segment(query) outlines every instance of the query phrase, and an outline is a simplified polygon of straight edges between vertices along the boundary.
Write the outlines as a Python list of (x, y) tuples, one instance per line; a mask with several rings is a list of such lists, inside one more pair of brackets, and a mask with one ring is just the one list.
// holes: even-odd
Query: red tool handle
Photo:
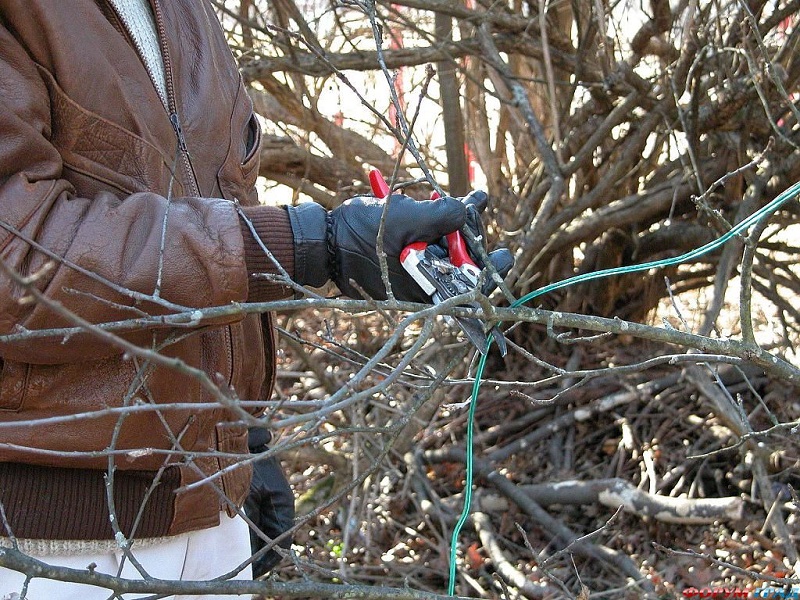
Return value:
[(376, 197), (385, 198), (389, 196), (391, 190), (388, 184), (378, 169), (372, 169), (369, 173), (369, 179), (372, 190)]
[[(458, 268), (467, 265), (477, 268), (477, 266), (470, 256), (463, 238), (459, 231), (454, 231), (446, 236), (448, 244), (449, 255), (451, 263)], [(369, 180), (373, 192), (377, 197), (384, 198), (388, 197), (391, 191), (388, 184), (378, 169), (372, 169), (369, 174)], [(401, 263), (411, 250), (424, 250), (425, 244), (422, 242), (416, 242), (403, 249), (400, 259)], [(437, 192), (433, 192), (430, 199), (434, 200), (440, 197)]]
[(477, 269), (477, 265), (470, 257), (463, 237), (458, 230), (448, 235), (447, 234), (446, 239), (448, 243), (448, 248), (450, 260), (454, 266), (460, 268), (465, 265), (469, 265)]

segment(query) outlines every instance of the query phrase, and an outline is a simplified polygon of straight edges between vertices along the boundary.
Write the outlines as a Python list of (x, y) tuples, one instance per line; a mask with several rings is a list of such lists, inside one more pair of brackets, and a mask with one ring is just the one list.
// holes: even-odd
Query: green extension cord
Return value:
[[(707, 253), (723, 245), (758, 221), (764, 216), (777, 210), (780, 206), (800, 193), (800, 181), (786, 190), (766, 205), (736, 225), (718, 239), (677, 257), (628, 266), (612, 268), (591, 273), (586, 273), (547, 285), (526, 295), (513, 303), (511, 307), (516, 308), (541, 295), (586, 281), (624, 274), (677, 265), (684, 262)], [(464, 507), (452, 533), (450, 544), (448, 595), (453, 596), (456, 583), (456, 560), (458, 536), (470, 513), (472, 498), (473, 472), (473, 441), (474, 429), (473, 424), (478, 395), (488, 354), (488, 350), (481, 356), (476, 372), (468, 414), (466, 435), (465, 488)], [(488, 348), (490, 348), (493, 339), (490, 335)]]

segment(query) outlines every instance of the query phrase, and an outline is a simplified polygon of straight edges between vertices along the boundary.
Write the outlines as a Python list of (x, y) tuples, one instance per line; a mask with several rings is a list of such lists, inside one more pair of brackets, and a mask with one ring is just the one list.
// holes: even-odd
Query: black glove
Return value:
[[(293, 493), (284, 475), (280, 464), (275, 455), (255, 462), (252, 483), (244, 507), (247, 516), (269, 539), (274, 539), (292, 527), (295, 514)], [(259, 553), (266, 545), (265, 541), (251, 529), (250, 534), (251, 550), (254, 555), (258, 554), (252, 564), (254, 579), (268, 572), (281, 561), (281, 556), (273, 550)], [(260, 453), (266, 450), (271, 439), (269, 431), (262, 428), (250, 428), (249, 433), (249, 445), (251, 453)], [(289, 535), (277, 542), (280, 547), (287, 549), (291, 546), (293, 538)]]
[[(376, 250), (377, 236), (386, 201), (372, 197), (354, 197), (327, 214), (319, 205), (310, 203), (288, 208), (295, 244), (295, 279), (298, 283), (317, 287), (332, 279), (346, 296), (356, 298), (362, 297), (356, 287), (350, 283), (351, 278), (372, 298), (383, 299), (387, 297)], [(399, 262), (399, 256), (403, 248), (411, 243), (419, 241), (431, 244), (439, 243), (445, 235), (469, 224), (471, 228), (480, 222), (479, 212), (486, 206), (486, 194), (479, 191), (477, 201), (474, 193), (463, 199), (445, 197), (432, 201), (417, 201), (407, 196), (396, 194), (391, 196), (386, 216), (383, 241), (390, 281), (395, 298), (403, 301), (430, 302), (430, 296), (421, 289)], [(472, 210), (476, 224), (467, 223)]]
[[(352, 278), (372, 299), (386, 299), (387, 295), (382, 279), (376, 248), (378, 231), (386, 200), (366, 196), (351, 198), (327, 214), (319, 205), (308, 203), (288, 208), (295, 242), (295, 280), (304, 285), (319, 286), (332, 279), (344, 295), (355, 298), (362, 296), (350, 282)], [(405, 271), (399, 261), (399, 255), (406, 245), (418, 241), (433, 243), (465, 224), (466, 207), (457, 198), (444, 198), (434, 201), (417, 201), (407, 196), (396, 194), (391, 196), (386, 216), (383, 243), (392, 290), (397, 300), (423, 302), (430, 302), (430, 298)]]

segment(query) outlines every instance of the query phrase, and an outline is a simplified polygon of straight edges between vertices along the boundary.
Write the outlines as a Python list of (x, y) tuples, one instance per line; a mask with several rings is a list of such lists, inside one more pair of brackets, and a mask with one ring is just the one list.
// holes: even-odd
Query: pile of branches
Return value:
[[(519, 349), (495, 365), (478, 395), (473, 418), (462, 403), (470, 397), (471, 380), (453, 375), (430, 393), (436, 368), (446, 370), (440, 344), (453, 335), (446, 323), (440, 323), (428, 348), (393, 385), (383, 385), (414, 339), (407, 340), (353, 390), (372, 390), (368, 399), (328, 416), (315, 437), (281, 455), (298, 496), (298, 525), (292, 554), (272, 576), (274, 580), (332, 582), (378, 599), (383, 590), (407, 588), (440, 595), (446, 591), (451, 563), (456, 566), (456, 592), (474, 598), (651, 597), (679, 597), (683, 590), (725, 586), (740, 589), (796, 581), (798, 521), (798, 428), (800, 410), (791, 385), (741, 361), (698, 362), (691, 354), (667, 354), (659, 345), (638, 341), (584, 339), (565, 347), (561, 340), (549, 340), (534, 357)], [(288, 345), (280, 375), (278, 421), (305, 416), (303, 423), (315, 421), (302, 401), (323, 400), (350, 384), (357, 369), (342, 365), (363, 363), (376, 344), (390, 337), (391, 326), (375, 316), (363, 317), (357, 328), (349, 320), (321, 322), (293, 319), (286, 321)], [(465, 503), (466, 460), (469, 452), (474, 458), (473, 490), (468, 520), (455, 539), (450, 539)], [(295, 333), (316, 325), (330, 337), (313, 349), (300, 346)], [(470, 343), (453, 338), (448, 353), (462, 356)], [(304, 438), (299, 428), (284, 432), (278, 446)], [(646, 366), (639, 359), (643, 353), (662, 358)], [(466, 439), (468, 419), (474, 418), (474, 440)], [(357, 339), (367, 323), (372, 336)]]

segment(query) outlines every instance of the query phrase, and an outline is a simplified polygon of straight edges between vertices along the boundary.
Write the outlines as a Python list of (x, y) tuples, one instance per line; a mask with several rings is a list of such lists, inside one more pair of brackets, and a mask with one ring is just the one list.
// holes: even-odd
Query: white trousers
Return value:
[[(230, 572), (247, 560), (251, 555), (248, 525), (240, 517), (230, 518), (223, 514), (219, 526), (169, 538), (165, 543), (137, 549), (135, 542), (132, 547), (132, 553), (150, 576), (158, 579), (206, 581)], [(109, 590), (84, 584), (69, 583), (44, 579), (33, 579), (29, 583), (25, 600), (108, 600), (114, 596)], [(90, 563), (96, 563), (96, 571), (116, 576), (122, 564), (121, 578), (142, 579), (141, 573), (128, 560), (124, 560), (121, 551), (106, 554), (67, 556), (38, 556), (34, 558), (51, 565), (85, 570)], [(0, 567), (0, 600), (18, 600), (25, 580), (24, 574)], [(244, 597), (227, 595), (169, 596), (166, 600), (226, 600)], [(253, 578), (249, 566), (233, 578), (241, 580)], [(125, 594), (119, 597), (128, 600), (145, 597), (152, 594)]]

